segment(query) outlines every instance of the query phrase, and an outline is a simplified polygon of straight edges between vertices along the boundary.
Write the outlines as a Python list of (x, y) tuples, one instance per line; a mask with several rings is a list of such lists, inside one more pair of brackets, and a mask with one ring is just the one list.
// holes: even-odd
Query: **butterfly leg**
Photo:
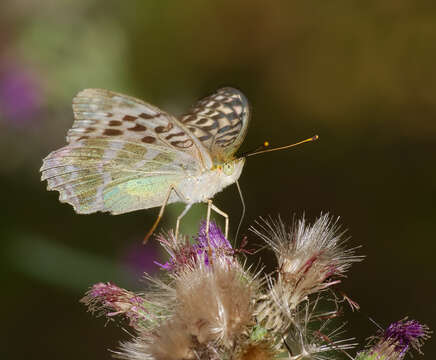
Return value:
[(212, 210), (219, 214), (225, 218), (225, 238), (228, 239), (229, 220), (229, 218), (228, 214), (224, 212), (217, 207), (211, 202), (210, 205)]
[[(179, 197), (182, 201), (186, 202), (186, 200), (184, 196), (176, 189), (174, 185), (170, 185), (169, 189), (166, 195), (164, 202), (161, 207), (157, 218), (154, 223), (152, 227), (146, 235), (143, 241), (143, 244), (146, 244), (148, 240), (155, 230), (160, 221), (162, 217), (166, 206), (170, 197), (172, 191), (174, 190), (174, 191)], [(176, 237), (178, 234), (178, 232), (179, 218), (177, 222), (176, 233)], [(189, 208), (187, 210), (186, 207), (182, 214), (184, 216)]]
[(206, 237), (208, 245), (208, 258), (211, 264), (212, 264), (212, 252), (211, 243), (209, 235), (210, 221), (211, 209), (213, 205), (211, 199), (209, 199), (208, 201), (207, 199), (208, 206), (207, 210), (206, 227)]
[(228, 235), (229, 219), (228, 214), (227, 214), (218, 208), (213, 204), (211, 199), (207, 200), (208, 206), (207, 212), (206, 227), (206, 236), (208, 244), (208, 257), (211, 264), (213, 263), (213, 260), (211, 243), (209, 235), (210, 221), (211, 210), (213, 210), (217, 213), (225, 217), (225, 238), (227, 239)]
[(208, 199), (210, 200), (207, 200), (208, 206), (207, 210), (206, 227), (206, 237), (208, 241), (209, 245), (210, 243), (209, 235), (210, 219), (212, 203), (212, 200)]
[(176, 224), (175, 238), (177, 241), (178, 237), (179, 227), (181, 219), (184, 217), (191, 207), (192, 205), (192, 203), (188, 203), (182, 213), (178, 216)]

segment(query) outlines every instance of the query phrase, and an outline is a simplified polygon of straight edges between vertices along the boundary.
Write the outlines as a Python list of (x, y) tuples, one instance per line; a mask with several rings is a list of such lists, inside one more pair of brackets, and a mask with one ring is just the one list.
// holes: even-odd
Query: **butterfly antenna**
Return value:
[(257, 153), (258, 152), (265, 149), (269, 146), (269, 142), (267, 141), (265, 141), (262, 145), (258, 146), (254, 149), (243, 153), (238, 156), (239, 157), (245, 157), (249, 154)]
[(245, 216), (246, 208), (245, 203), (241, 189), (238, 181), (236, 181), (236, 183), (241, 200), (242, 204), (242, 213), (239, 224), (238, 225), (235, 238), (235, 241), (237, 241), (239, 233), (243, 220)]
[(269, 144), (267, 141), (260, 147), (259, 147), (253, 151), (250, 151), (241, 155), (241, 157), (247, 157), (259, 154), (264, 153), (292, 148), (307, 142), (311, 142), (315, 141), (319, 139), (319, 135), (316, 135), (312, 137), (296, 143), (280, 147), (272, 148), (268, 148)]

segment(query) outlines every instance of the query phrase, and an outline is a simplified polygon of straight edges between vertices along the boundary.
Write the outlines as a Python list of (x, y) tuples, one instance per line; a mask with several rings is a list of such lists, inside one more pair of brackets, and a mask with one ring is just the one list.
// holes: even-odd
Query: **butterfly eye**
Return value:
[(234, 166), (233, 163), (228, 163), (224, 164), (223, 168), (224, 174), (228, 175), (228, 176), (232, 174), (234, 170)]

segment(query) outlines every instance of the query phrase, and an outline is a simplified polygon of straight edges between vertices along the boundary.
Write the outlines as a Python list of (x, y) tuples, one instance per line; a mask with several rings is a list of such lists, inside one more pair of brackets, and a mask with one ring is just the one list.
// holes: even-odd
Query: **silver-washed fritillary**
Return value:
[(176, 237), (180, 221), (194, 203), (208, 202), (207, 224), (212, 210), (224, 216), (226, 221), (225, 236), (228, 237), (228, 216), (211, 202), (214, 195), (239, 179), (246, 158), (234, 156), (246, 135), (250, 114), (247, 99), (239, 90), (226, 87), (196, 103), (187, 114), (177, 118), (154, 106), (132, 97), (101, 89), (87, 89), (82, 91), (73, 99), (74, 123), (67, 135), (68, 145), (49, 154), (43, 161), (41, 178), (48, 181), (48, 190), (57, 190), (60, 194), (60, 201), (70, 203), (78, 214), (86, 214), (100, 211), (118, 214), (161, 206), (159, 216), (146, 238), (153, 232), (167, 203), (184, 202), (186, 206), (176, 223)]

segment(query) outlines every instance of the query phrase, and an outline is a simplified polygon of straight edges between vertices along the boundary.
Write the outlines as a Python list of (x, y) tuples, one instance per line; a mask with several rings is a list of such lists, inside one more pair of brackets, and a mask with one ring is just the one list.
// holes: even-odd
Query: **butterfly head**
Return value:
[(222, 184), (226, 186), (232, 184), (238, 180), (241, 174), (243, 167), (245, 163), (245, 158), (236, 158), (223, 163), (217, 166), (216, 168), (219, 173), (222, 180)]

